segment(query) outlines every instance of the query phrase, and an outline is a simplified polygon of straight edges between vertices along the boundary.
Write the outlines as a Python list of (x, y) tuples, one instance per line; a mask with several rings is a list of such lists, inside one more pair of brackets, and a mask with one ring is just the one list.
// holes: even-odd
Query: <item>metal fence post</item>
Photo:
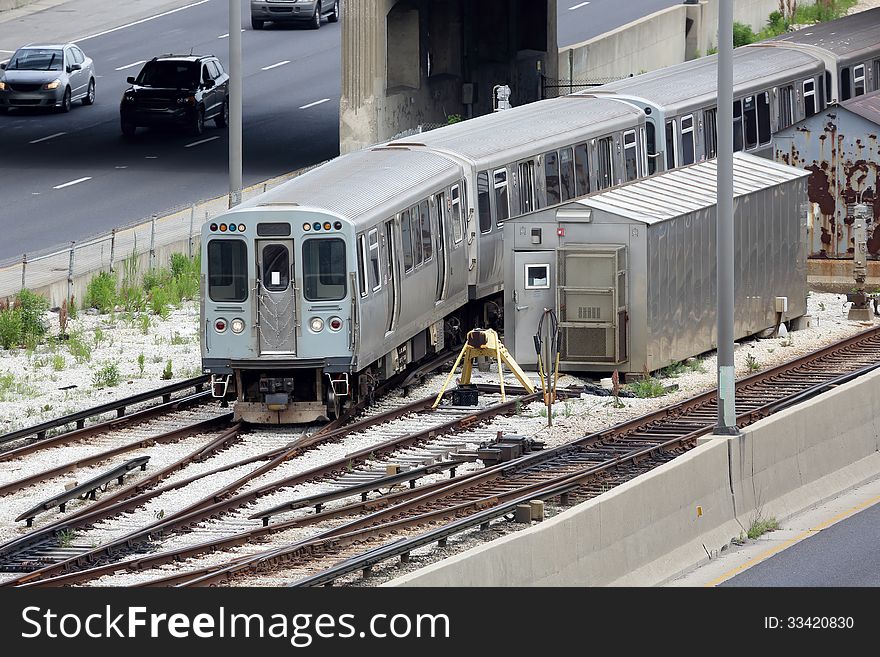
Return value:
[(109, 267), (110, 273), (114, 273), (115, 240), (116, 234), (116, 228), (113, 228), (111, 232), (110, 258)]
[(69, 301), (73, 296), (73, 278), (75, 259), (75, 242), (71, 241), (70, 246), (69, 267), (67, 280), (68, 286), (67, 297)]
[(27, 256), (25, 252), (22, 257), (22, 267), (21, 286), (22, 290), (26, 288), (26, 274)]
[(149, 262), (149, 269), (153, 270), (155, 266), (155, 229), (156, 215), (154, 214), (151, 218), (151, 234), (150, 239)]
[(191, 205), (190, 221), (189, 228), (188, 251), (188, 257), (192, 260), (193, 254), (193, 232), (195, 209), (195, 204)]

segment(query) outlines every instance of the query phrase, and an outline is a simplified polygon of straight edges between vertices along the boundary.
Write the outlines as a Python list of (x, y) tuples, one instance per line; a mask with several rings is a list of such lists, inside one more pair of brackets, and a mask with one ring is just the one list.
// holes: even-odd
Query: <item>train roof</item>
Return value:
[(840, 103), (840, 106), (876, 124), (880, 125), (880, 89)]
[(802, 28), (793, 32), (783, 34), (763, 42), (775, 45), (780, 44), (784, 45), (789, 44), (812, 46), (823, 49), (840, 57), (844, 57), (857, 54), (863, 51), (876, 48), (880, 42), (880, 7), (845, 16), (839, 19)]
[(539, 101), (453, 124), (395, 142), (417, 142), (427, 147), (455, 153), (476, 163), (500, 161), (509, 162), (525, 155), (525, 148), (538, 153), (585, 137), (586, 130), (590, 136), (599, 136), (624, 128), (633, 128), (642, 112), (628, 104), (608, 99), (592, 99), (588, 101), (582, 97), (568, 96)]
[[(671, 113), (701, 105), (706, 101), (716, 106), (717, 82), (717, 55), (712, 55), (599, 86), (595, 89), (578, 92), (574, 95), (609, 92), (638, 96), (667, 109)], [(808, 53), (780, 48), (759, 48), (741, 47), (734, 51), (734, 70), (733, 81), (736, 95), (775, 85), (779, 81), (809, 75), (821, 70), (822, 64), (821, 60)]]
[(337, 157), (242, 204), (238, 208), (254, 208), (284, 205), (296, 205), (325, 210), (356, 221), (376, 214), (389, 215), (396, 211), (402, 199), (413, 200), (413, 195), (426, 196), (439, 187), (462, 178), (462, 169), (450, 159), (438, 154), (401, 147), (372, 147)]
[[(601, 210), (648, 224), (654, 224), (698, 210), (714, 206), (717, 201), (717, 159), (712, 159), (618, 187), (574, 202), (581, 205)], [(736, 197), (789, 181), (810, 176), (810, 171), (780, 164), (765, 158), (738, 152), (733, 157), (733, 184)]]

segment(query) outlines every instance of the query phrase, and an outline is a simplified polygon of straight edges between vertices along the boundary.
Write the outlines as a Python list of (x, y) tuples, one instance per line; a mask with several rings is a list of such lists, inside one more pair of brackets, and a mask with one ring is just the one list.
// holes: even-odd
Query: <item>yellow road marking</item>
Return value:
[(880, 502), (880, 496), (876, 496), (847, 510), (816, 526), (803, 532), (797, 536), (786, 541), (766, 551), (704, 585), (708, 587), (714, 587), (744, 570), (765, 560), (793, 544), (846, 518), (865, 508)]

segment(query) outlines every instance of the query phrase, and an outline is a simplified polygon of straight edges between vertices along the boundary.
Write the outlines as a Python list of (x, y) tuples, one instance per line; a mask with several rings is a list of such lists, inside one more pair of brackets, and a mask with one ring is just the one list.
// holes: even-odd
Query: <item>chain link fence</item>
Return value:
[[(24, 288), (45, 294), (53, 305), (59, 305), (66, 298), (82, 298), (75, 288), (83, 289), (89, 278), (101, 271), (117, 272), (121, 270), (123, 261), (135, 254), (150, 268), (167, 265), (166, 256), (159, 260), (159, 254), (166, 254), (169, 250), (186, 253), (191, 257), (199, 252), (201, 224), (226, 211), (231, 206), (231, 194), (184, 206), (173, 208), (162, 213), (117, 227), (108, 232), (62, 246), (57, 246), (35, 253), (27, 253), (18, 258), (0, 262), (0, 299), (11, 297)], [(241, 200), (246, 201), (321, 164), (319, 164), (271, 179), (242, 190)]]
[(623, 78), (621, 77), (602, 78), (586, 79), (564, 79), (552, 78), (541, 75), (541, 99), (555, 98), (610, 83)]

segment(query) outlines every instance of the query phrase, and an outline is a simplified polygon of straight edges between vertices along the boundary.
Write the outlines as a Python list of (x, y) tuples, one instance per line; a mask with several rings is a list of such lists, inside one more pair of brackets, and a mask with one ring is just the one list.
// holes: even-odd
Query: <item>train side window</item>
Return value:
[(496, 223), (499, 225), (508, 218), (510, 214), (509, 207), (507, 173), (506, 169), (497, 169), (494, 173), (495, 208), (496, 218)]
[(559, 151), (561, 192), (561, 200), (564, 201), (570, 200), (576, 196), (574, 176), (574, 165), (572, 148), (564, 148)]
[(534, 164), (533, 159), (528, 161), (519, 163), (518, 167), (520, 180), (519, 191), (519, 214), (526, 214), (536, 209), (535, 200), (535, 187)]
[(676, 137), (677, 127), (675, 119), (666, 122), (665, 130), (666, 140), (666, 166), (667, 170), (674, 169), (678, 164), (677, 141)]
[[(824, 95), (826, 105), (832, 102), (833, 90), (831, 72), (826, 69), (824, 76), (819, 77), (820, 83), (820, 97)], [(824, 94), (822, 93), (822, 82), (824, 79)]]
[(657, 153), (656, 140), (656, 128), (653, 121), (647, 121), (645, 128), (646, 160), (647, 162), (647, 175), (653, 175), (656, 171), (656, 157)]
[(575, 172), (576, 192), (578, 196), (583, 196), (590, 193), (589, 166), (587, 144), (579, 144), (574, 148), (575, 160)]
[(366, 297), (368, 293), (367, 282), (367, 278), (365, 266), (366, 258), (366, 250), (364, 236), (360, 234), (357, 239), (357, 249), (359, 292), (361, 297)]
[(793, 108), (793, 89), (790, 84), (779, 89), (779, 116), (778, 129), (781, 130), (791, 125), (793, 121), (793, 117), (794, 113)]
[(707, 159), (713, 158), (717, 156), (717, 108), (704, 110), (704, 127), (705, 155)]
[(845, 67), (840, 70), (840, 101), (844, 101), (850, 99), (852, 96), (852, 87), (851, 72), (849, 67)]
[(414, 266), (414, 259), (412, 237), (410, 231), (410, 210), (404, 210), (400, 215), (400, 221), (402, 238), (402, 242), (404, 254), (404, 268), (405, 272), (411, 271)]
[(427, 200), (423, 200), (419, 205), (419, 209), (421, 229), (421, 234), (423, 257), (424, 262), (431, 260), (433, 256), (433, 247), (431, 226), (429, 210), (429, 204)]
[(865, 66), (862, 64), (853, 67), (853, 94), (855, 97), (866, 94), (866, 82)]
[(769, 92), (762, 92), (757, 95), (758, 137), (760, 145), (768, 144), (771, 140), (770, 109)]
[(815, 91), (815, 83), (813, 79), (808, 79), (803, 82), (803, 92), (805, 117), (809, 117), (815, 114), (817, 110), (816, 106)]
[(754, 96), (748, 96), (743, 101), (743, 116), (744, 126), (745, 148), (749, 149), (756, 148), (758, 141), (757, 110), (756, 100)]
[(598, 189), (604, 189), (610, 187), (613, 183), (613, 178), (614, 174), (613, 167), (613, 137), (607, 137), (598, 140), (597, 144), (598, 172)]
[(547, 200), (547, 205), (553, 205), (558, 204), (561, 200), (559, 173), (558, 156), (556, 152), (547, 152), (544, 156), (545, 185)]
[(211, 300), (221, 302), (244, 302), (248, 296), (248, 275), (247, 248), (245, 242), (238, 240), (230, 240), (214, 239), (209, 242), (207, 251), (208, 255), (208, 290)]
[(491, 213), (489, 200), (490, 196), (489, 189), (489, 179), (487, 171), (480, 171), (477, 176), (478, 211), (480, 231), (484, 233), (491, 231)]
[(741, 151), (743, 150), (743, 129), (742, 106), (742, 100), (735, 100), (733, 107), (733, 148), (734, 152)]
[(638, 178), (637, 143), (635, 131), (631, 130), (623, 133), (624, 155), (625, 174), (627, 182)]
[(412, 238), (414, 250), (414, 263), (416, 267), (420, 266), (424, 260), (421, 235), (419, 205), (414, 205), (410, 211), (410, 230)]
[(873, 89), (876, 90), (880, 89), (880, 59), (873, 60)]
[(692, 114), (681, 118), (681, 133), (682, 151), (681, 155), (682, 165), (687, 165), (695, 162), (696, 148), (694, 133), (694, 118)]
[(462, 205), (460, 195), (460, 188), (457, 184), (451, 187), (451, 204), (453, 235), (453, 239), (456, 244), (460, 243), (463, 238)]
[(381, 287), (380, 269), (379, 258), (379, 242), (378, 229), (372, 229), (368, 234), (369, 259), (370, 267), (370, 277), (371, 287), (373, 291), (378, 291)]

